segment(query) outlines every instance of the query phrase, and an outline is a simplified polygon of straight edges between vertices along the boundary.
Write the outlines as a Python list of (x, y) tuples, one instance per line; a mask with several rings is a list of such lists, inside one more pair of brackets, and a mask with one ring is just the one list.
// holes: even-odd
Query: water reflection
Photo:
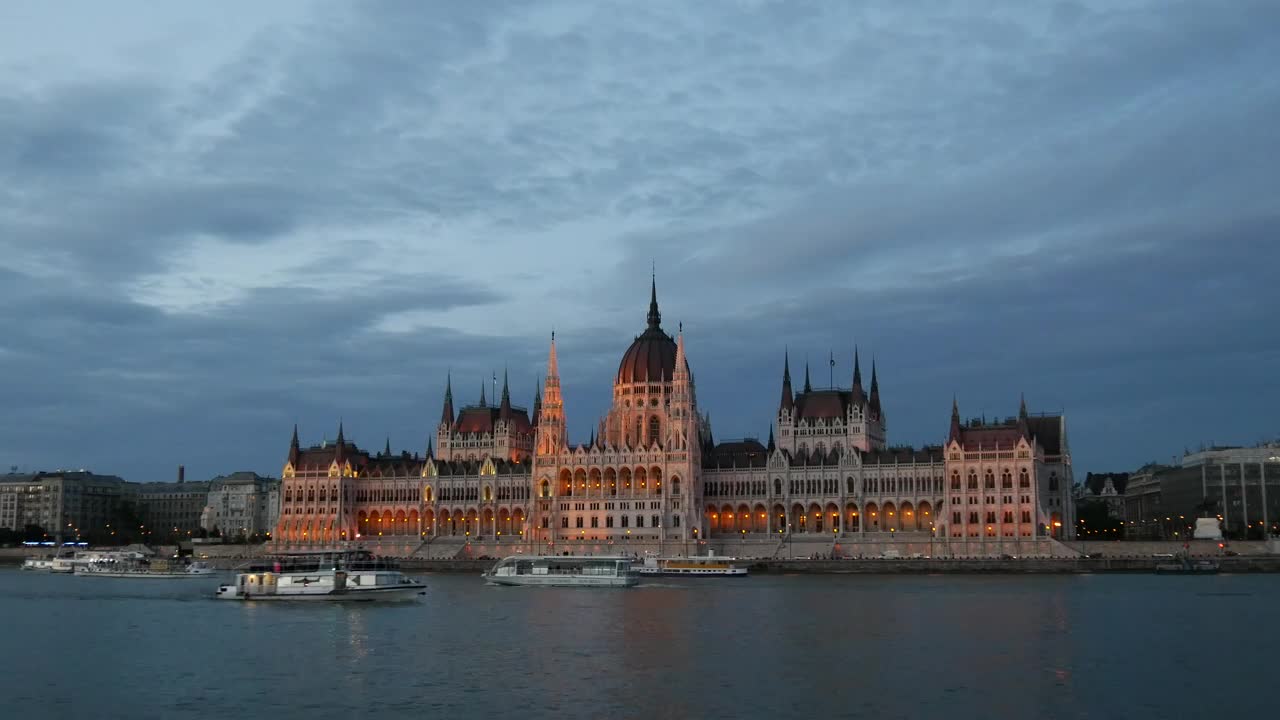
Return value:
[[(1277, 636), (1265, 598), (1280, 590), (1280, 576), (1158, 577), (752, 577), (744, 579), (681, 579), (624, 590), (490, 587), (474, 576), (427, 575), (427, 594), (418, 602), (393, 605), (261, 604), (214, 601), (197, 588), (107, 591), (55, 577), (0, 571), (0, 613), (8, 619), (6, 647), (27, 649), (0, 657), (0, 691), (12, 716), (202, 717), (270, 715), (278, 720), (349, 715), (519, 715), (522, 719), (586, 715), (629, 717), (1087, 717), (1218, 716), (1222, 709), (1265, 712), (1261, 697)], [(1204, 663), (1196, 649), (1219, 646), (1231, 637), (1231, 661)], [(95, 677), (95, 692), (84, 693), (84, 677)]]

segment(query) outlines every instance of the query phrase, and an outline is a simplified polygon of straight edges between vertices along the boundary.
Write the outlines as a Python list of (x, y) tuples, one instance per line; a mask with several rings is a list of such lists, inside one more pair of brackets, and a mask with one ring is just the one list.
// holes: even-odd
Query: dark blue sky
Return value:
[(848, 383), (854, 344), (878, 362), (891, 443), (923, 444), (944, 438), (953, 394), (965, 415), (1012, 415), (1023, 392), (1032, 411), (1065, 411), (1077, 472), (1130, 469), (1205, 442), (1252, 442), (1278, 434), (1280, 343), (1276, 327), (1280, 170), (1280, 4), (1272, 2), (1053, 2), (434, 3), (248, 2), (203, 6), (18, 1), (0, 6), (0, 451), (0, 468), (84, 467), (141, 481), (168, 479), (182, 462), (193, 479), (241, 469), (278, 474), (295, 421), (306, 443), (334, 436), (340, 417), (357, 443), (422, 451), (436, 424), (447, 370), (460, 399), (472, 401), (491, 374), (509, 368), (516, 399), (529, 404), (555, 329), (571, 435), (582, 441), (607, 405), (618, 359), (643, 324), (652, 262), (667, 329), (683, 321), (700, 403), (719, 438), (767, 434), (777, 404), (784, 347), (825, 386), (832, 351), (837, 383)]

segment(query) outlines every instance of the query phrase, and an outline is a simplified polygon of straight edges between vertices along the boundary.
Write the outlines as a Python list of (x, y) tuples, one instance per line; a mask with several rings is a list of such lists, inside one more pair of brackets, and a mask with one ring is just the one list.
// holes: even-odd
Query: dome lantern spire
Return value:
[(659, 329), (661, 318), (656, 297), (656, 270), (651, 273), (651, 296), (647, 318), (648, 326), (649, 329)]

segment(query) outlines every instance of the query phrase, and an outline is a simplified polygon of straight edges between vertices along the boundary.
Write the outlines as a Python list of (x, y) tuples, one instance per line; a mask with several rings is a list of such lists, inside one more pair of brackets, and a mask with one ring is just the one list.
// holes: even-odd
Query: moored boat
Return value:
[(53, 558), (30, 557), (25, 559), (21, 567), (22, 570), (31, 571), (50, 571), (53, 564)]
[(75, 576), (107, 578), (168, 579), (190, 579), (213, 576), (218, 571), (205, 562), (172, 561), (164, 559), (150, 560), (140, 557), (124, 557), (122, 558), (108, 558), (95, 560), (75, 568)]
[(632, 562), (630, 558), (606, 556), (511, 556), (499, 561), (483, 576), (492, 584), (518, 586), (597, 587), (629, 587), (637, 584), (638, 579), (631, 574)]
[(376, 557), (367, 550), (329, 550), (279, 554), (238, 569), (234, 582), (220, 586), (216, 594), (218, 599), (245, 600), (357, 601), (392, 600), (410, 600), (424, 593), (424, 585), (419, 581), (404, 575), (395, 561)]
[(748, 567), (735, 559), (715, 556), (672, 557), (662, 558), (650, 556), (645, 558), (642, 564), (634, 567), (634, 572), (639, 575), (664, 576), (717, 577), (742, 577), (748, 575)]
[(1216, 574), (1221, 571), (1219, 564), (1211, 560), (1203, 560), (1193, 561), (1186, 557), (1181, 557), (1174, 560), (1155, 564), (1155, 574)]

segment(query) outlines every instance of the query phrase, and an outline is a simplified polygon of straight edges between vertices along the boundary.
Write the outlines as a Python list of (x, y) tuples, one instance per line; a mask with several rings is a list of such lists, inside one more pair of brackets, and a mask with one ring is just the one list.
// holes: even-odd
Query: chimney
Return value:
[(179, 465), (178, 470), (177, 481), (179, 484), (184, 483), (185, 469), (183, 465)]

